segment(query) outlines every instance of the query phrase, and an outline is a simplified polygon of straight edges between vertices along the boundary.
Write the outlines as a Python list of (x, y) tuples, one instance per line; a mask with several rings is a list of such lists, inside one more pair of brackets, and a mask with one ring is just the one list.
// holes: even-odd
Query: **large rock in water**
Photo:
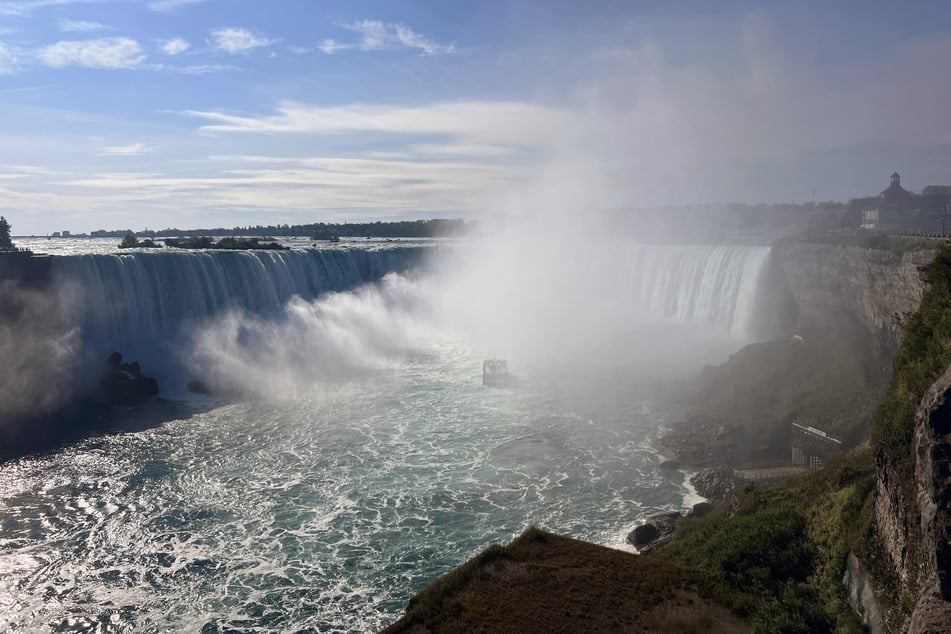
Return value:
[(677, 525), (682, 518), (681, 513), (674, 511), (655, 514), (648, 518), (644, 524), (635, 528), (627, 537), (627, 541), (636, 547), (641, 554), (646, 554), (652, 550), (672, 540), (675, 534)]
[(138, 362), (123, 363), (121, 354), (115, 351), (108, 359), (99, 383), (100, 395), (105, 402), (112, 405), (130, 405), (157, 395), (160, 391), (156, 378), (143, 376)]

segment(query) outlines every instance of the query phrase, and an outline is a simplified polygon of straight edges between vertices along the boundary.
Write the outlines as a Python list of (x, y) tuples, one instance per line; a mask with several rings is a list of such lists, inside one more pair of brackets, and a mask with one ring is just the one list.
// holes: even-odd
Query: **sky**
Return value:
[[(564, 187), (574, 204), (595, 209), (713, 202), (802, 202), (874, 195), (897, 169), (910, 190), (951, 181), (951, 2), (733, 2), (508, 0), (395, 2), (383, 0), (0, 0), (0, 210), (18, 235), (102, 229), (190, 228), (455, 217), (478, 218), (530, 204), (556, 204)], [(546, 187), (547, 196), (521, 197), (521, 191)]]

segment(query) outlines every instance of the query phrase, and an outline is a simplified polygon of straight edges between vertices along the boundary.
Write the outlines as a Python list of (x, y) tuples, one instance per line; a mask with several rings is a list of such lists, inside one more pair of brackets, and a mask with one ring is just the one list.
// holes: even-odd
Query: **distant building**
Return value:
[(806, 467), (811, 470), (819, 468), (828, 458), (842, 451), (841, 441), (816, 428), (792, 423), (791, 438), (791, 464), (795, 467)]
[(853, 199), (849, 201), (848, 208), (850, 215), (858, 221), (858, 225), (864, 229), (883, 231), (935, 233), (943, 233), (947, 230), (951, 231), (951, 225), (945, 226), (947, 214), (951, 211), (951, 186), (943, 185), (930, 185), (924, 188), (921, 194), (916, 194), (902, 187), (900, 174), (896, 171), (891, 175), (889, 186), (881, 192), (879, 196)]
[(61, 233), (62, 237), (71, 237), (71, 232), (67, 230), (63, 230)]

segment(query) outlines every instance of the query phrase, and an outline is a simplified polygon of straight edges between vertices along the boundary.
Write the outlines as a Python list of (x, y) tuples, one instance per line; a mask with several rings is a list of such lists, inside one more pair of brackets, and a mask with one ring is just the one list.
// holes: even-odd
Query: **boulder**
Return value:
[(655, 540), (660, 536), (660, 530), (653, 524), (648, 523), (637, 527), (632, 531), (628, 537), (628, 541), (637, 548), (641, 548)]
[(158, 381), (154, 378), (143, 375), (139, 363), (135, 362), (127, 364), (122, 362), (122, 355), (115, 351), (107, 360), (105, 368), (100, 378), (99, 387), (100, 396), (103, 401), (112, 405), (130, 405), (157, 395), (159, 391)]
[(744, 486), (745, 482), (736, 476), (731, 469), (705, 469), (692, 477), (690, 481), (700, 496), (713, 500), (725, 500), (734, 492)]
[(646, 554), (658, 547), (672, 540), (676, 532), (677, 525), (683, 516), (677, 511), (669, 511), (656, 514), (648, 518), (644, 524), (637, 527), (627, 536), (627, 541), (636, 547), (641, 554)]

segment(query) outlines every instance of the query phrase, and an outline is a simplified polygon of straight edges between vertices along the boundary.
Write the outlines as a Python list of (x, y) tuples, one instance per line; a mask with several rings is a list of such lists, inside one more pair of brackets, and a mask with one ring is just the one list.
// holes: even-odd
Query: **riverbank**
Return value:
[(728, 633), (750, 632), (741, 615), (743, 609), (723, 587), (690, 569), (564, 537), (532, 528), (507, 546), (493, 546), (454, 571), (440, 578), (412, 599), (405, 616), (384, 630), (384, 634), (419, 632), (506, 631), (527, 633), (637, 631), (673, 633), (712, 631)]

